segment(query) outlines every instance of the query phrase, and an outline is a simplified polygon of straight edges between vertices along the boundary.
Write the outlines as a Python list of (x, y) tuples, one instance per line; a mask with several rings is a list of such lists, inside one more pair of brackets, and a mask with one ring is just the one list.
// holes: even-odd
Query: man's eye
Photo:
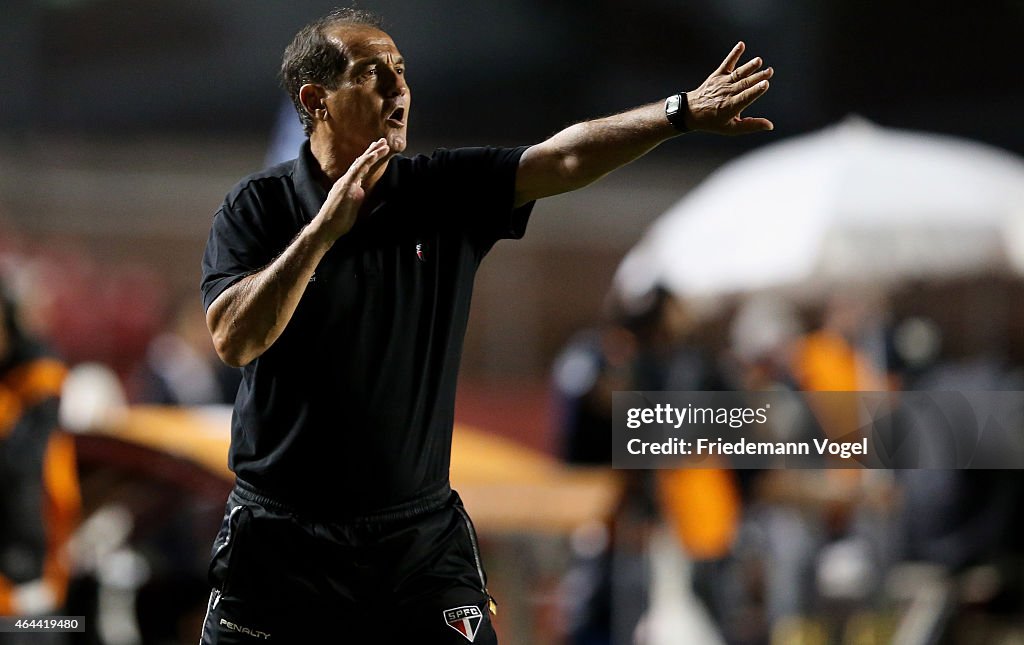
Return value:
[(396, 69), (396, 73), (400, 75), (404, 75), (405, 69), (404, 67), (397, 67)]

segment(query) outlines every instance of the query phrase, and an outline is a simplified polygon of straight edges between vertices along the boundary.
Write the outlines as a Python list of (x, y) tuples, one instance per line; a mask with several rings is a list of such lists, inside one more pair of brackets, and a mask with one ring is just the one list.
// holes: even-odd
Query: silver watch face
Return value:
[(677, 94), (672, 96), (667, 99), (665, 107), (667, 113), (673, 114), (679, 110), (680, 102), (680, 95)]

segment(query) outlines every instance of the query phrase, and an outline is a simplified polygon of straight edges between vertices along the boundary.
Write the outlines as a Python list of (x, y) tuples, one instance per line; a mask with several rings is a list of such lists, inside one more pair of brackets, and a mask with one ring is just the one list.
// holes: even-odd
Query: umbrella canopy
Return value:
[(955, 138), (883, 128), (854, 117), (825, 130), (764, 147), (723, 166), (661, 217), (622, 262), (615, 279), (618, 290), (627, 297), (645, 294), (656, 282), (687, 298), (699, 298), (779, 288), (799, 293), (820, 293), (838, 284), (886, 285), (905, 279), (957, 277), (986, 272), (1024, 273), (1024, 160), (997, 148)]

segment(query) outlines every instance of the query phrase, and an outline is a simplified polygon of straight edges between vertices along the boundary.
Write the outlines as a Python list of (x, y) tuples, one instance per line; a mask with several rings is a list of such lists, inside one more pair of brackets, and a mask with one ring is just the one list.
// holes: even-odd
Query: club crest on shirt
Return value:
[(423, 242), (418, 242), (415, 247), (416, 257), (422, 262), (426, 262), (426, 246)]
[(473, 642), (483, 618), (481, 610), (475, 606), (464, 606), (455, 608), (443, 610), (443, 615), (447, 625), (465, 637), (469, 642)]

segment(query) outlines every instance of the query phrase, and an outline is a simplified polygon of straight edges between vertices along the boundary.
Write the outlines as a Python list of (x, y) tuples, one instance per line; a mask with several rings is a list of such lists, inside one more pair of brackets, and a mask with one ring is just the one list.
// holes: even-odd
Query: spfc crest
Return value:
[(483, 618), (481, 610), (475, 606), (463, 606), (455, 608), (443, 610), (443, 615), (447, 625), (458, 632), (466, 638), (469, 642), (473, 642)]

